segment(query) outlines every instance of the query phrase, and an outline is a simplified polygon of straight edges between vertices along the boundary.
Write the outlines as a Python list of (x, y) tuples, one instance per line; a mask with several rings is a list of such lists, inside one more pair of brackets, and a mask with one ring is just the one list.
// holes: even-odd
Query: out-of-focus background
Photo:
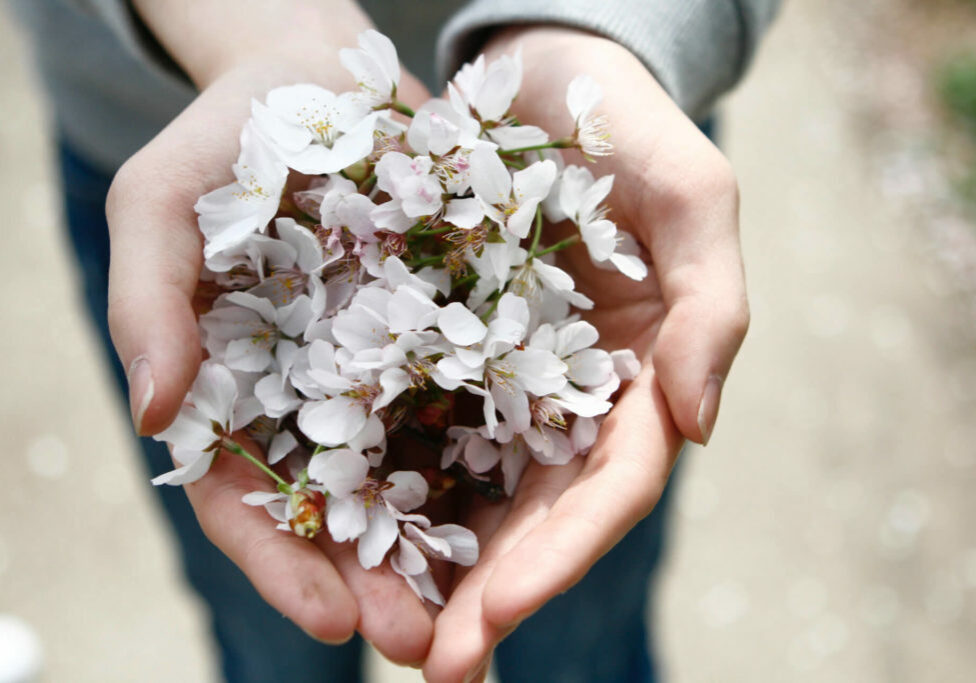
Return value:
[[(724, 107), (723, 143), (739, 174), (743, 198), (742, 235), (755, 322), (727, 388), (712, 445), (688, 451), (681, 467), (671, 552), (655, 596), (655, 632), (670, 681), (971, 681), (976, 667), (976, 222), (976, 5), (972, 0), (790, 0), (775, 25), (749, 77)], [(133, 453), (125, 414), (113, 395), (85, 321), (77, 310), (76, 276), (65, 253), (45, 115), (22, 41), (6, 13), (0, 18), (0, 204), (5, 214), (0, 286), (0, 613), (28, 623), (45, 648), (43, 681), (209, 681), (215, 671), (201, 610), (181, 582), (162, 519)], [(418, 677), (372, 660), (379, 681), (413, 680)]]

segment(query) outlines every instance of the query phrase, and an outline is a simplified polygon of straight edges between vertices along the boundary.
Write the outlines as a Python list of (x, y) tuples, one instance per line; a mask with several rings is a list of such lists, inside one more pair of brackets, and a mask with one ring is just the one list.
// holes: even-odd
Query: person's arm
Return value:
[[(193, 206), (199, 196), (231, 181), (230, 167), (238, 157), (240, 130), (249, 116), (251, 97), (262, 98), (273, 86), (310, 81), (338, 91), (355, 87), (351, 77), (338, 63), (338, 48), (355, 45), (357, 34), (370, 25), (367, 18), (351, 0), (277, 2), (253, 0), (136, 0), (134, 6), (153, 35), (200, 90), (198, 98), (153, 140), (124, 164), (114, 179), (106, 207), (111, 236), (109, 316), (113, 340), (129, 375), (134, 423), (140, 435), (157, 434), (173, 420), (199, 367), (201, 347), (191, 300), (201, 271), (202, 243)], [(334, 643), (348, 639), (356, 629), (390, 659), (410, 664), (424, 658), (433, 632), (430, 616), (400, 577), (389, 570), (365, 572), (352, 554), (321, 534), (314, 543), (276, 530), (263, 510), (240, 504), (244, 493), (268, 486), (255, 470), (239, 458), (221, 457), (203, 480), (184, 487), (204, 531), (245, 573), (268, 602), (316, 638)], [(400, 87), (401, 98), (416, 104), (426, 96), (422, 86), (405, 74)]]
[(589, 456), (561, 467), (529, 465), (505, 517), (490, 524), (479, 563), (458, 583), (446, 608), (436, 620), (434, 641), (424, 671), (430, 682), (458, 681), (483, 675), (494, 646), (523, 620), (555, 596), (571, 587), (635, 524), (655, 508), (684, 438), (706, 443), (717, 419), (721, 388), (748, 327), (749, 316), (738, 236), (738, 190), (730, 165), (632, 51), (607, 37), (560, 26), (533, 25), (494, 33), (485, 48), (489, 55), (509, 53), (521, 46), (524, 64), (523, 84), (514, 109), (520, 121), (539, 125), (556, 136), (571, 132), (573, 124), (561, 103), (571, 78), (585, 72), (601, 85), (605, 96), (598, 112), (607, 116), (615, 153), (596, 164), (595, 175), (615, 174), (614, 191), (607, 203), (618, 227), (630, 231), (647, 251), (652, 275), (639, 285), (593, 267), (570, 249), (562, 265), (572, 273), (580, 290), (596, 302), (590, 319), (598, 328), (605, 348), (632, 347), (642, 361), (642, 369), (611, 411)]

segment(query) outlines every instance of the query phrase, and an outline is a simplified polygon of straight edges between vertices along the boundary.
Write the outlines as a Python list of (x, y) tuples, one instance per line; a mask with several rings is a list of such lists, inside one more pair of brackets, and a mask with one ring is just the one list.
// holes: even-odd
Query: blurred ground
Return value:
[[(887, 61), (847, 3), (792, 0), (771, 35), (752, 74), (728, 104), (724, 138), (743, 187), (743, 239), (755, 322), (724, 397), (723, 412), (710, 447), (689, 451), (682, 469), (672, 553), (658, 591), (656, 631), (672, 681), (969, 681), (976, 662), (976, 541), (972, 529), (976, 480), (976, 355), (972, 300), (945, 258), (972, 248), (972, 226), (957, 222), (948, 247), (932, 229), (927, 171), (878, 134), (894, 126), (873, 111), (892, 111), (870, 88)], [(96, 349), (74, 304), (74, 273), (64, 254), (41, 110), (26, 71), (26, 58), (6, 16), (0, 20), (0, 111), (0, 202), (7, 216), (6, 248), (0, 252), (0, 309), (7, 333), (0, 338), (0, 483), (0, 612), (16, 615), (35, 626), (47, 650), (45, 681), (208, 681), (213, 671), (200, 610), (182, 586), (145, 478), (129, 454), (128, 427), (96, 362)], [(918, 98), (917, 79), (892, 92)], [(417, 677), (385, 668), (383, 681)], [(865, 4), (865, 13), (886, 5), (876, 0)]]

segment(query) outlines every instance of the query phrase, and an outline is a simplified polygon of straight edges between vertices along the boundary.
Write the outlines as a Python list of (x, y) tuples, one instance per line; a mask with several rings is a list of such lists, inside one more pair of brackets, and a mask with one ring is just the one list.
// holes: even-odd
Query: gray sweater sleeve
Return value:
[(764, 30), (775, 15), (781, 0), (610, 0), (602, 2), (585, 0), (474, 0), (453, 17), (442, 33), (438, 45), (438, 67), (442, 76), (449, 78), (461, 64), (475, 55), (493, 30), (505, 25), (545, 23), (571, 26), (603, 35), (626, 47), (639, 58), (687, 114), (700, 119), (708, 113), (719, 96), (736, 84), (748, 65)]

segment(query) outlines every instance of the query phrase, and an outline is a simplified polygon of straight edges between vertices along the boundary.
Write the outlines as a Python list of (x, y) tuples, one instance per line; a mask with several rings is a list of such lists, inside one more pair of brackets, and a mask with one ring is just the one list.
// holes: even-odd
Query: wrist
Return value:
[(293, 0), (287, 3), (274, 3), (261, 0), (172, 0), (162, 3), (151, 0), (132, 0), (132, 5), (149, 30), (195, 85), (202, 90), (229, 72), (241, 70), (280, 72), (287, 80), (332, 81), (343, 70), (338, 67), (337, 49), (355, 44), (358, 33), (371, 26), (369, 19), (352, 0)]

